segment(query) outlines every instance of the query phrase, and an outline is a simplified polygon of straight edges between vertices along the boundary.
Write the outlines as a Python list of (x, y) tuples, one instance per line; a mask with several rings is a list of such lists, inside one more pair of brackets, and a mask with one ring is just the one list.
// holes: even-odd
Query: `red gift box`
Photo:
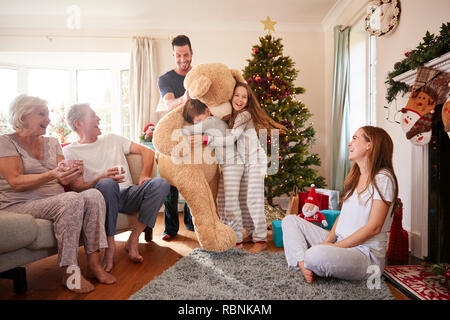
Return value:
[[(316, 193), (317, 200), (319, 203), (319, 211), (322, 210), (328, 210), (329, 208), (329, 196), (327, 195)], [(303, 206), (308, 196), (308, 192), (299, 192), (299, 205), (298, 214), (300, 214)]]

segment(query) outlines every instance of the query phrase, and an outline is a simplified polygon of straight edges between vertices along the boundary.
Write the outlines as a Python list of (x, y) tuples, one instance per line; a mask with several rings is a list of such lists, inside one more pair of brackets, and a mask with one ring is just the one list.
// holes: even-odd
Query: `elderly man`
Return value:
[[(66, 119), (72, 130), (78, 134), (79, 140), (64, 148), (63, 152), (66, 159), (79, 160), (84, 160), (83, 179), (71, 185), (75, 191), (81, 191), (94, 187), (102, 193), (106, 204), (106, 232), (108, 244), (103, 263), (105, 270), (109, 272), (112, 268), (115, 249), (114, 234), (115, 236), (118, 212), (129, 213), (139, 212), (138, 222), (130, 235), (126, 245), (129, 258), (135, 262), (143, 262), (143, 257), (139, 254), (138, 245), (139, 237), (146, 227), (153, 228), (155, 224), (158, 212), (169, 192), (169, 185), (166, 180), (158, 177), (150, 178), (154, 157), (153, 151), (147, 147), (135, 143), (126, 138), (113, 134), (108, 134), (101, 136), (101, 131), (99, 127), (100, 119), (89, 104), (75, 104), (68, 109)], [(131, 153), (142, 154), (143, 166), (138, 185), (133, 184), (125, 155)]]

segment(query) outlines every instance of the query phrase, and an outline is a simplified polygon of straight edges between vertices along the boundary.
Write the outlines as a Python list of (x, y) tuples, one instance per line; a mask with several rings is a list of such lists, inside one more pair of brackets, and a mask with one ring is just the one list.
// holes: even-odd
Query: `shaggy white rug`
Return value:
[(346, 281), (330, 278), (318, 278), (311, 284), (307, 284), (299, 270), (288, 269), (284, 254), (284, 252), (270, 252), (266, 251), (256, 254), (250, 254), (238, 249), (231, 249), (221, 253), (209, 252), (198, 248), (182, 259), (129, 298), (133, 300), (392, 300), (393, 296), (383, 280), (380, 279), (380, 289), (369, 289), (366, 281)]

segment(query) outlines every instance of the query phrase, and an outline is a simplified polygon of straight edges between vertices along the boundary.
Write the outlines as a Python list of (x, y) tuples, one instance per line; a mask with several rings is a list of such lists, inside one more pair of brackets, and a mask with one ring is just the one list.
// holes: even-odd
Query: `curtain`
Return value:
[(333, 88), (332, 111), (332, 130), (331, 134), (332, 138), (331, 173), (331, 189), (342, 191), (344, 180), (350, 169), (350, 163), (348, 159), (348, 146), (350, 136), (349, 131), (348, 115), (349, 109), (349, 43), (350, 27), (334, 26), (334, 71)]
[(158, 90), (153, 40), (146, 37), (139, 37), (134, 39), (134, 47), (132, 51), (130, 67), (130, 122), (131, 140), (135, 141), (139, 141), (139, 136), (142, 132), (144, 128), (148, 123), (152, 123), (156, 125), (159, 119), (156, 109), (160, 95)]

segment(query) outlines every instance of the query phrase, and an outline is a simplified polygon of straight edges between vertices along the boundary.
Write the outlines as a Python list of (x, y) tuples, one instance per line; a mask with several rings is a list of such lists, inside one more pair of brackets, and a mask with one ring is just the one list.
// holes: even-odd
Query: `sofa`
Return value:
[[(25, 265), (58, 253), (57, 252), (56, 240), (54, 236), (53, 225), (51, 221), (40, 219), (36, 219), (30, 215), (6, 210), (0, 210), (0, 277), (13, 280), (14, 290), (17, 294), (27, 292), (26, 271)], [(142, 159), (140, 155), (136, 154), (128, 154), (127, 159), (133, 181), (133, 183), (138, 183), (139, 178), (142, 166)], [(131, 215), (119, 213), (117, 224), (117, 233), (121, 233), (130, 230), (137, 220), (137, 212)], [(152, 240), (152, 229), (148, 228), (145, 231), (145, 240), (148, 242)], [(154, 177), (157, 173), (156, 162), (154, 162), (153, 168), (151, 176)]]

